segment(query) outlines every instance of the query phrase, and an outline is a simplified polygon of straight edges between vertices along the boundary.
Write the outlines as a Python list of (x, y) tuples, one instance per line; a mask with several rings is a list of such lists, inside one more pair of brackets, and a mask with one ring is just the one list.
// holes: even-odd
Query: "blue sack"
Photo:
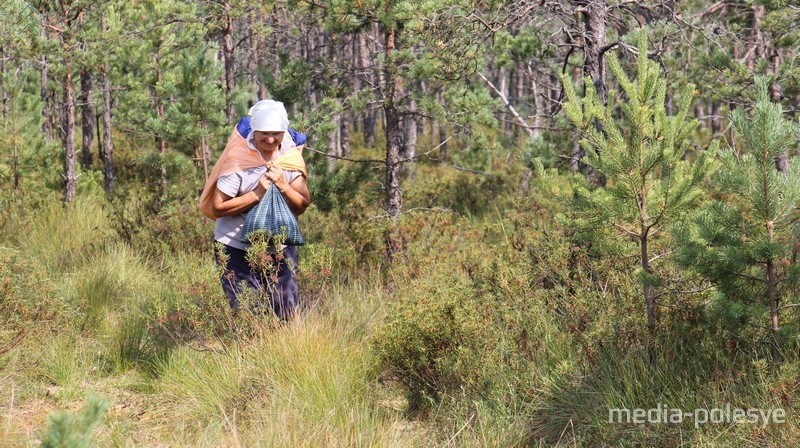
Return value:
[(291, 246), (301, 246), (305, 244), (303, 236), (301, 235), (298, 222), (278, 188), (273, 183), (258, 204), (248, 212), (240, 240), (244, 243), (250, 243), (250, 233), (262, 229), (271, 242), (276, 235), (286, 235), (283, 244)]

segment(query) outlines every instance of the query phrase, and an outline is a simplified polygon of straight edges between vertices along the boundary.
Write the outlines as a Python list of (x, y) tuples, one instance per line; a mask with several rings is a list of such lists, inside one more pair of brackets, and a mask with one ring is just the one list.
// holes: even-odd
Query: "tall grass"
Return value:
[[(346, 291), (339, 287), (332, 296), (333, 300), (288, 323), (278, 324), (263, 322), (255, 338), (241, 337), (218, 352), (199, 352), (180, 347), (161, 367), (161, 373), (154, 386), (181, 404), (172, 410), (183, 418), (200, 419), (205, 427), (218, 428), (210, 432), (222, 443), (236, 443), (248, 446), (397, 446), (424, 445), (425, 431), (410, 431), (411, 425), (402, 422), (400, 414), (381, 402), (386, 395), (370, 377), (370, 360), (361, 333), (369, 321), (375, 318), (379, 302), (362, 299), (363, 285)], [(354, 309), (343, 305), (357, 302), (362, 305)]]
[(113, 232), (103, 207), (103, 201), (95, 197), (82, 197), (67, 205), (57, 201), (48, 202), (43, 206), (34, 210), (29, 210), (10, 216), (6, 224), (7, 236), (16, 246), (22, 248), (46, 266), (51, 274), (57, 274), (73, 268), (82, 261), (88, 258), (110, 238)]
[[(87, 347), (87, 343), (73, 335), (68, 334), (55, 337), (46, 342), (42, 351), (40, 371), (43, 378), (48, 384), (47, 393), (55, 398), (61, 404), (69, 403), (80, 396), (83, 381), (88, 377), (88, 373), (91, 369), (91, 347)], [(55, 390), (50, 388), (56, 386)]]
[(100, 250), (77, 266), (64, 280), (64, 296), (75, 307), (82, 310), (82, 325), (94, 328), (102, 325), (102, 320), (115, 313), (119, 314), (127, 310), (131, 311), (140, 308), (143, 296), (159, 288), (159, 284), (142, 259), (137, 255), (124, 243), (113, 243)]

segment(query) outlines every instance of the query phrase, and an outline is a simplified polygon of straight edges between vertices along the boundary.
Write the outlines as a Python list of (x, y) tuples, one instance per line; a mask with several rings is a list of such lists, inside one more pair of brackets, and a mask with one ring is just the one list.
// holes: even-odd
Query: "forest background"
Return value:
[[(2, 126), (0, 141), (0, 445), (7, 446), (251, 446), (793, 446), (800, 443), (800, 336), (797, 202), (800, 198), (798, 151), (800, 3), (785, 0), (703, 1), (522, 0), (514, 1), (413, 0), (171, 1), (1, 1), (0, 10)], [(313, 204), (299, 220), (306, 239), (297, 273), (306, 310), (290, 323), (228, 310), (212, 254), (211, 224), (197, 209), (199, 190), (238, 118), (263, 97), (285, 102), (294, 128), (310, 136), (305, 153)], [(658, 405), (685, 410), (731, 407), (786, 411), (785, 423), (638, 424), (609, 422), (609, 408), (652, 409)]]

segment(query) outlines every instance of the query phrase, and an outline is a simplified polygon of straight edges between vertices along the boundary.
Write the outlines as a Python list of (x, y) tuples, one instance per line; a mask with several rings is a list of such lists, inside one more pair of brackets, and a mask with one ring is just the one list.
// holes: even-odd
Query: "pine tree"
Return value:
[(67, 411), (52, 413), (47, 417), (47, 426), (48, 430), (41, 444), (42, 448), (86, 448), (92, 446), (92, 436), (94, 430), (100, 422), (105, 412), (110, 406), (109, 401), (92, 394), (87, 399), (86, 403), (82, 409), (73, 412)]
[[(800, 281), (800, 267), (797, 263), (796, 206), (800, 196), (800, 163), (796, 157), (792, 158), (785, 173), (780, 172), (774, 162), (793, 145), (797, 129), (795, 125), (783, 117), (783, 107), (770, 101), (770, 79), (758, 76), (755, 82), (757, 101), (750, 115), (739, 107), (731, 116), (738, 143), (720, 154), (723, 167), (711, 184), (718, 193), (718, 199), (700, 212), (690, 225), (679, 226), (675, 232), (681, 247), (677, 259), (683, 266), (691, 267), (716, 285), (719, 292), (711, 307), (712, 314), (724, 322), (736, 339), (748, 338), (751, 328), (769, 328), (773, 360), (780, 363), (780, 313), (797, 305), (784, 303), (792, 294), (790, 288)], [(763, 327), (765, 315), (769, 315), (769, 327)]]
[[(693, 86), (687, 85), (677, 96), (680, 104), (675, 115), (668, 116), (665, 108), (666, 82), (658, 64), (647, 58), (647, 34), (640, 30), (636, 79), (628, 78), (615, 54), (608, 54), (609, 67), (622, 89), (624, 96), (612, 89), (608, 93), (607, 105), (603, 104), (590, 77), (585, 79), (586, 96), (580, 101), (567, 77), (562, 77), (567, 98), (565, 114), (585, 135), (580, 143), (586, 152), (585, 162), (607, 178), (607, 187), (593, 188), (580, 177), (576, 191), (577, 206), (603, 224), (612, 226), (622, 237), (636, 239), (638, 250), (639, 273), (647, 315), (648, 329), (653, 335), (657, 323), (656, 308), (659, 280), (652, 264), (659, 256), (654, 254), (654, 238), (658, 238), (663, 227), (700, 200), (703, 194), (700, 185), (711, 167), (704, 153), (692, 164), (681, 157), (690, 143), (689, 137), (697, 125), (696, 120), (686, 121), (693, 96)], [(622, 110), (623, 120), (616, 120), (616, 110)]]
[[(175, 149), (174, 144), (181, 141), (186, 128), (178, 125), (193, 120), (181, 115), (187, 111), (180, 102), (186, 98), (177, 86), (182, 76), (185, 52), (191, 49), (202, 52), (208, 49), (203, 42), (208, 30), (203, 24), (197, 22), (198, 8), (195, 4), (170, 1), (146, 1), (124, 10), (127, 15), (122, 20), (137, 24), (132, 34), (136, 37), (125, 43), (121, 49), (126, 89), (119, 102), (120, 128), (134, 135), (147, 135), (155, 140), (155, 150), (144, 157), (145, 163), (157, 169), (159, 181), (159, 198), (163, 199), (168, 191), (168, 173), (171, 162), (180, 163), (168, 149)], [(218, 79), (203, 79), (200, 83), (215, 85)], [(190, 50), (191, 58), (196, 56)]]

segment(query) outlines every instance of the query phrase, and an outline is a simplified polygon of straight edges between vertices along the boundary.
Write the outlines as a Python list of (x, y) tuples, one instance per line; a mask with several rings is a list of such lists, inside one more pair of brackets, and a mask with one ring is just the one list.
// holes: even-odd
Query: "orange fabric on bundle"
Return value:
[[(240, 171), (266, 165), (259, 152), (250, 148), (245, 137), (234, 127), (225, 149), (218, 160), (205, 184), (200, 200), (199, 206), (202, 213), (212, 220), (216, 220), (211, 207), (212, 197), (219, 177)], [(302, 146), (296, 146), (288, 149), (276, 159), (271, 162), (282, 169), (292, 171), (299, 171), (307, 178), (307, 169), (301, 152)], [(292, 141), (290, 134), (286, 132), (284, 138)]]

